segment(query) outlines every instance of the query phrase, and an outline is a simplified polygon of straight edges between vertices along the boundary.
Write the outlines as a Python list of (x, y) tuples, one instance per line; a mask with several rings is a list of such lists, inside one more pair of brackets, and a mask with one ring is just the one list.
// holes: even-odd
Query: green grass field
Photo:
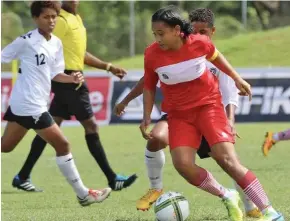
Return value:
[[(284, 36), (290, 36), (290, 27), (283, 28), (275, 29), (268, 31), (251, 33), (249, 34), (243, 34), (236, 36), (232, 38), (220, 40), (213, 40), (218, 49), (224, 54), (234, 67), (260, 67), (283, 66), (289, 66), (289, 49), (286, 45), (290, 46), (290, 38)], [(113, 63), (121, 66), (128, 69), (143, 69), (143, 55), (138, 55), (131, 58), (125, 58), (118, 60)], [(219, 31), (217, 28), (217, 32)]]
[[(11, 154), (2, 154), (2, 221), (23, 221), (148, 221), (154, 220), (153, 210), (146, 212), (137, 212), (135, 206), (135, 201), (148, 189), (148, 184), (144, 162), (144, 150), (145, 142), (139, 133), (138, 125), (116, 125), (101, 127), (100, 132), (109, 159), (113, 167), (118, 172), (129, 174), (137, 173), (139, 178), (132, 187), (120, 192), (114, 192), (104, 203), (84, 208), (80, 207), (72, 190), (61, 175), (56, 165), (53, 149), (49, 146), (33, 172), (33, 182), (40, 187), (45, 189), (45, 193), (26, 193), (12, 188), (11, 183), (13, 177), (19, 170), (28, 152), (31, 141), (34, 135), (32, 130)], [(290, 180), (289, 173), (290, 168), (289, 157), (289, 142), (281, 143), (276, 146), (267, 159), (263, 157), (260, 150), (261, 143), (266, 130), (281, 130), (290, 125), (279, 123), (271, 124), (239, 124), (237, 128), (242, 138), (237, 144), (237, 149), (244, 164), (253, 170), (260, 179), (268, 193), (274, 206), (285, 214), (285, 220), (290, 220), (290, 191), (289, 184)], [(167, 149), (166, 152), (167, 156), (164, 171), (164, 184), (166, 192), (170, 190), (181, 192), (190, 202), (191, 214), (189, 220), (195, 221), (216, 220), (227, 220), (226, 210), (220, 200), (189, 185), (180, 177), (174, 169)], [(84, 181), (88, 187), (106, 187), (106, 180), (87, 149), (83, 136), (83, 130), (79, 127), (74, 128), (64, 128), (64, 132), (72, 144), (73, 152), (77, 165)], [(202, 166), (210, 170), (222, 184), (229, 187), (233, 184), (228, 177), (211, 159), (197, 162)]]

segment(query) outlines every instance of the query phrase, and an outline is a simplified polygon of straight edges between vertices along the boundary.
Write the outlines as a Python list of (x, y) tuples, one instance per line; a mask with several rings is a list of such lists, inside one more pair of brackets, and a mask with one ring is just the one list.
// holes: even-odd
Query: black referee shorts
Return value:
[[(209, 154), (211, 152), (210, 147), (204, 136), (202, 136), (202, 140), (199, 148), (197, 152), (197, 153), (201, 160), (202, 159), (208, 158), (210, 157)], [(167, 121), (167, 114), (163, 114), (165, 115), (162, 115), (160, 119), (156, 122), (164, 121)]]
[[(89, 119), (93, 116), (93, 112), (89, 97), (89, 91), (86, 83), (84, 82), (81, 87), (77, 91), (76, 89), (78, 85), (76, 84), (69, 84), (56, 82), (52, 82), (52, 92), (54, 93), (54, 97), (51, 104), (49, 111), (51, 115), (56, 117), (60, 117), (66, 120), (70, 120), (71, 116), (75, 116), (78, 121), (83, 121)], [(69, 74), (73, 72), (66, 70), (64, 73)]]
[(39, 130), (47, 128), (53, 125), (54, 123), (54, 121), (51, 115), (47, 112), (45, 112), (41, 114), (38, 116), (20, 116), (13, 114), (12, 110), (11, 112), (11, 107), (9, 106), (5, 114), (4, 115), (3, 119), (10, 122), (15, 122), (17, 123), (28, 130), (30, 129)]

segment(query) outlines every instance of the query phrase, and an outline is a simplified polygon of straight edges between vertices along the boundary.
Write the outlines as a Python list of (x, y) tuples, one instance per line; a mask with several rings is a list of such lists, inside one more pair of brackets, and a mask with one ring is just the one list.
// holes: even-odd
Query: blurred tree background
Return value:
[[(195, 8), (206, 7), (211, 9), (215, 12), (216, 19), (215, 23), (218, 28), (216, 39), (232, 37), (241, 33), (259, 31), (284, 26), (290, 25), (290, 2), (277, 1), (251, 1), (247, 2), (247, 27), (245, 28), (242, 23), (242, 2), (238, 1), (147, 1), (136, 1), (134, 10), (135, 14), (135, 54), (142, 54), (145, 47), (153, 41), (153, 37), (150, 25), (150, 20), (152, 13), (161, 7), (170, 4), (174, 4), (178, 6), (183, 10), (185, 14)], [(130, 13), (130, 2), (126, 1), (86, 1), (80, 2), (79, 13), (82, 17), (88, 33), (88, 50), (103, 59), (108, 60), (112, 60), (130, 56)], [(30, 16), (29, 2), (9, 1), (2, 1), (2, 11), (1, 15), (2, 25), (2, 30), (1, 46), (4, 46), (20, 35), (34, 28), (34, 24)]]

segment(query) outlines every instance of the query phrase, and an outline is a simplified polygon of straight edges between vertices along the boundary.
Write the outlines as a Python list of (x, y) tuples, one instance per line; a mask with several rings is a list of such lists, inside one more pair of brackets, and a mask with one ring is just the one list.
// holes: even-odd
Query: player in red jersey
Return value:
[(218, 86), (217, 80), (206, 67), (206, 60), (210, 61), (219, 69), (233, 79), (241, 94), (251, 96), (250, 85), (240, 77), (222, 55), (216, 49), (208, 37), (203, 35), (192, 35), (191, 25), (183, 19), (174, 7), (170, 6), (159, 10), (152, 16), (152, 28), (156, 41), (146, 49), (144, 58), (145, 64), (144, 87), (144, 116), (140, 128), (144, 139), (152, 139), (152, 134), (145, 132), (151, 121), (150, 117), (153, 106), (157, 82), (160, 80), (162, 92), (164, 97), (163, 109), (168, 113), (169, 141), (173, 163), (176, 169), (189, 183), (222, 199), (227, 207), (231, 220), (242, 220), (242, 214), (238, 207), (238, 195), (226, 189), (218, 183), (208, 171), (196, 165), (194, 158), (200, 143), (203, 134), (211, 147), (212, 156), (221, 167), (225, 171), (236, 181), (246, 194), (257, 206), (263, 214), (261, 221), (284, 221), (283, 216), (272, 207), (262, 186), (254, 174), (240, 163), (234, 149), (234, 139), (224, 111)]
[[(153, 139), (147, 141), (145, 153), (145, 162), (150, 183), (150, 188), (137, 202), (136, 206), (138, 210), (148, 210), (151, 206), (163, 193), (162, 173), (165, 162), (165, 155), (163, 150), (168, 144), (168, 133), (167, 114), (163, 112), (160, 119), (158, 121), (153, 127), (152, 132)], [(224, 107), (229, 122), (232, 128), (233, 135), (236, 135), (234, 124), (235, 124), (235, 118), (234, 114), (235, 110), (238, 106), (238, 91), (233, 80), (227, 75), (222, 72), (209, 62), (207, 62), (207, 68), (209, 68), (212, 74), (218, 78), (219, 84), (219, 89), (221, 93)], [(216, 30), (214, 23), (214, 14), (210, 9), (202, 8), (190, 11), (189, 18), (194, 30), (194, 34), (208, 35), (211, 39)], [(126, 106), (134, 99), (143, 93), (144, 81), (144, 77), (142, 77), (136, 85), (126, 97), (119, 103), (115, 106), (114, 111), (117, 116), (122, 115), (125, 111)], [(247, 217), (257, 218), (261, 217), (261, 213), (252, 201), (246, 196), (241, 188), (235, 183), (236, 190), (240, 192), (239, 193), (244, 205), (245, 210)], [(197, 153), (201, 159), (206, 159), (211, 155), (209, 146), (205, 138), (203, 137)]]

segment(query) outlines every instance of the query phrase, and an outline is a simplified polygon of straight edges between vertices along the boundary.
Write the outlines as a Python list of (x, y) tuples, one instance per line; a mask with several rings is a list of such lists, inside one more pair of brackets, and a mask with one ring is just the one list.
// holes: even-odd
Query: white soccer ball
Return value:
[(154, 211), (156, 216), (156, 220), (159, 221), (185, 221), (189, 215), (189, 204), (185, 197), (180, 194), (181, 193), (173, 192), (168, 192), (166, 193), (165, 193), (159, 197), (154, 205)]

